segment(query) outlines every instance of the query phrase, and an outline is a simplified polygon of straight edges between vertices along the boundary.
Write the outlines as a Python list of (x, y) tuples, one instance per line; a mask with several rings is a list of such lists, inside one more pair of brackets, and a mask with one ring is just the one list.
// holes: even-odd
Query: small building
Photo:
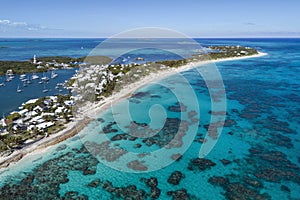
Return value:
[(49, 97), (53, 102), (57, 102), (57, 96), (51, 96)]
[(37, 116), (33, 118), (29, 121), (36, 124), (44, 123), (42, 122), (46, 121), (41, 117), (43, 116)]
[(42, 112), (43, 110), (43, 108), (38, 105), (39, 106), (36, 106), (33, 110), (33, 111), (38, 112)]
[(67, 106), (71, 106), (75, 105), (74, 101), (72, 100), (67, 100), (63, 103)]
[[(38, 99), (32, 99), (28, 100), (28, 101), (24, 103), (24, 105), (28, 104), (32, 104), (36, 103)], [(22, 105), (23, 105), (23, 104), (22, 103)]]
[(28, 109), (24, 109), (18, 112), (21, 116), (24, 116), (28, 111)]
[(0, 124), (2, 127), (6, 127), (6, 125), (5, 118), (2, 118), (0, 122)]
[(38, 113), (36, 111), (32, 111), (30, 112), (29, 112), (25, 115), (31, 117), (33, 116), (36, 116)]
[(54, 116), (56, 114), (52, 113), (42, 113), (42, 116)]
[(59, 107), (55, 110), (55, 114), (59, 114), (63, 112), (64, 108), (65, 107)]
[(27, 131), (31, 131), (35, 129), (33, 128), (37, 127), (34, 125), (30, 125), (27, 127)]
[(49, 105), (51, 101), (52, 100), (46, 99), (42, 102), (46, 105)]
[(46, 122), (36, 125), (37, 129), (42, 130), (50, 127), (54, 125), (56, 123), (50, 122)]

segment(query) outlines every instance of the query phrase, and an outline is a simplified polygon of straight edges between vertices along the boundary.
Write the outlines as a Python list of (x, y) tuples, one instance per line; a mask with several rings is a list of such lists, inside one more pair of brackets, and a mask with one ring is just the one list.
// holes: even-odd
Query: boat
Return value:
[(45, 77), (45, 73), (44, 73), (42, 78), (41, 79), (41, 80), (47, 82), (45, 81), (49, 81), (49, 79), (46, 75)]
[(14, 79), (9, 76), (8, 77), (7, 75), (6, 82), (9, 82), (13, 80)]
[(26, 78), (26, 74), (22, 74), (22, 76), (21, 74), (19, 79), (21, 80)]
[[(1, 84), (0, 82), (0, 87), (5, 86), (5, 84), (3, 80)], [(1, 79), (2, 81), (2, 78)]]
[(31, 84), (32, 83), (29, 76), (28, 75), (26, 82), (27, 84)]
[(33, 80), (39, 79), (39, 76), (35, 74), (33, 74), (31, 78)]
[(8, 71), (7, 69), (6, 76), (6, 82), (9, 82), (13, 80), (14, 79), (14, 75), (12, 70), (10, 68)]
[(138, 57), (134, 60), (140, 61), (144, 61), (144, 58), (140, 57)]
[(50, 90), (46, 89), (45, 84), (44, 82), (44, 89), (41, 91), (44, 93), (46, 93)]
[(64, 83), (57, 83), (57, 86), (64, 86)]
[(18, 84), (17, 93), (23, 92), (22, 91), (19, 86)]
[(51, 78), (53, 79), (57, 77), (59, 75), (53, 71), (51, 73)]
[(14, 79), (14, 75), (9, 73), (7, 74), (6, 75), (6, 82), (9, 82), (13, 80)]

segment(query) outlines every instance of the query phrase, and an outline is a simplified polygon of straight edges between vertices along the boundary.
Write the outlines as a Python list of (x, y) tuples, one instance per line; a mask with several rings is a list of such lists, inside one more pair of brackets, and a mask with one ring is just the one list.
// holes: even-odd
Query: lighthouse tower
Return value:
[(34, 55), (33, 60), (33, 64), (36, 64), (37, 63), (36, 59), (36, 55)]

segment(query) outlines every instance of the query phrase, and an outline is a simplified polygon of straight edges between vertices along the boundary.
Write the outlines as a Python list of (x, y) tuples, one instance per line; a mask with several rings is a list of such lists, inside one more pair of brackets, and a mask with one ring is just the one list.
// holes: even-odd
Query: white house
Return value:
[(42, 116), (37, 116), (33, 118), (29, 121), (32, 122), (38, 123), (42, 123), (46, 120), (42, 119)]
[(73, 106), (75, 104), (73, 100), (67, 100), (63, 103), (68, 106)]
[(31, 99), (26, 102), (23, 104), (30, 104), (37, 103), (35, 102), (39, 99)]
[(24, 116), (28, 111), (28, 109), (24, 109), (18, 112), (21, 116)]
[(52, 122), (46, 122), (42, 123), (35, 126), (40, 130), (47, 128), (48, 128), (54, 125), (54, 123)]
[(59, 114), (63, 112), (64, 107), (59, 107), (55, 110), (55, 114)]
[(49, 97), (53, 102), (57, 102), (57, 96), (51, 96)]

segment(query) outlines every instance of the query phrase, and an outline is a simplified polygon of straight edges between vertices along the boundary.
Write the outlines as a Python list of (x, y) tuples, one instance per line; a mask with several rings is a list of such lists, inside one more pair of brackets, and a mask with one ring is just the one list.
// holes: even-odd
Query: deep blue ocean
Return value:
[[(299, 199), (300, 195), (300, 65), (300, 39), (196, 39), (202, 46), (217, 45), (237, 45), (253, 47), (268, 55), (261, 57), (215, 63), (222, 76), (226, 92), (227, 109), (212, 113), (212, 101), (219, 101), (216, 95), (212, 100), (205, 82), (195, 68), (169, 77), (141, 88), (132, 96), (100, 114), (78, 135), (50, 148), (45, 152), (26, 157), (18, 163), (0, 172), (0, 199), (208, 199)], [(104, 39), (0, 39), (0, 56), (0, 60), (28, 60), (35, 54), (39, 56), (69, 56), (78, 57), (86, 55)], [(198, 158), (199, 150), (205, 141), (209, 125), (218, 126), (219, 122), (210, 122), (212, 115), (217, 116), (226, 111), (225, 124), (221, 134), (209, 135), (218, 140), (212, 151), (203, 159)], [(16, 82), (15, 86), (0, 88), (1, 112), (8, 112), (33, 96), (28, 87), (28, 93), (13, 94), (8, 100), (5, 95), (18, 86)], [(139, 54), (124, 56), (128, 59), (140, 56), (148, 61), (178, 58), (171, 54), (145, 51)], [(133, 136), (132, 131), (142, 134), (152, 133), (162, 124), (163, 128), (156, 135), (146, 138)], [(195, 112), (195, 99), (183, 93), (187, 84), (195, 93), (199, 111)], [(121, 113), (128, 104), (132, 120)], [(58, 71), (60, 77), (70, 77), (73, 72)], [(176, 145), (186, 148), (186, 151), (180, 154)], [(147, 172), (152, 166), (162, 166), (158, 170)], [(168, 165), (163, 165), (171, 160), (177, 160)], [(183, 94), (182, 99), (178, 101), (178, 94)], [(178, 140), (176, 132), (182, 133)], [(175, 137), (177, 143), (170, 145)], [(142, 133), (135, 130), (142, 127)], [(135, 153), (130, 158), (129, 153)]]

